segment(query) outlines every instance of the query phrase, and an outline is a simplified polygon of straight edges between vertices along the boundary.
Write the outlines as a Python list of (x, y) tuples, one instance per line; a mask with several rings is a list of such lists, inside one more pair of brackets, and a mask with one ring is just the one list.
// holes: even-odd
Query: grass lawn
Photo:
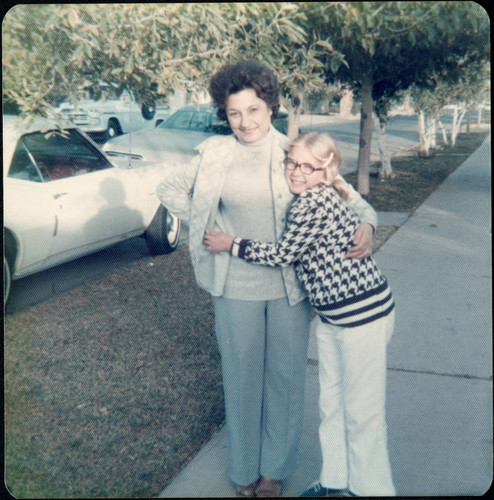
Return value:
[[(43, 498), (156, 497), (219, 428), (224, 418), (221, 376), (215, 336), (211, 297), (196, 286), (186, 245), (170, 255), (145, 258), (65, 294), (5, 317), (4, 335), (5, 481), (12, 495), (18, 498)], [(377, 177), (377, 169), (372, 167), (370, 203), (379, 211), (413, 211), (437, 186), (479, 146), (489, 132), (485, 131), (459, 135), (456, 148), (446, 147), (427, 159), (421, 159), (413, 151), (392, 161), (396, 178), (382, 182)], [(397, 229), (393, 226), (378, 227), (375, 248), (379, 247)], [(346, 176), (354, 185), (356, 180)]]

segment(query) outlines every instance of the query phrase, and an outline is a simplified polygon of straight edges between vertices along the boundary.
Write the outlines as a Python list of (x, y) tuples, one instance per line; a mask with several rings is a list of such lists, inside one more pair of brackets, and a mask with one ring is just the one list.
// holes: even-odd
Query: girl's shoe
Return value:
[(345, 497), (356, 496), (345, 489), (333, 489), (327, 488), (323, 486), (319, 482), (314, 484), (302, 493), (299, 497)]
[(259, 479), (247, 486), (241, 486), (237, 485), (236, 488), (236, 492), (237, 496), (244, 497), (255, 497), (256, 495), (256, 488), (259, 483), (260, 479)]
[(256, 497), (264, 497), (268, 498), (279, 497), (281, 496), (282, 485), (281, 481), (269, 479), (263, 476), (261, 476), (259, 483), (255, 491)]

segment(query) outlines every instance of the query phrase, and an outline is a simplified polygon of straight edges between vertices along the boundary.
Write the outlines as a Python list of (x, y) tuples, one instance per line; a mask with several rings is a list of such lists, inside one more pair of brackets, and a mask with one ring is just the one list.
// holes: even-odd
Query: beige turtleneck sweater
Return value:
[[(271, 185), (271, 143), (273, 136), (271, 128), (267, 135), (255, 143), (250, 144), (237, 141), (234, 159), (227, 173), (221, 196), (218, 216), (222, 218), (228, 233), (234, 236), (270, 242), (276, 242), (273, 200)], [(252, 265), (241, 259), (231, 259), (229, 266), (223, 297), (230, 299), (247, 300), (271, 300), (284, 297), (286, 293), (280, 269)]]

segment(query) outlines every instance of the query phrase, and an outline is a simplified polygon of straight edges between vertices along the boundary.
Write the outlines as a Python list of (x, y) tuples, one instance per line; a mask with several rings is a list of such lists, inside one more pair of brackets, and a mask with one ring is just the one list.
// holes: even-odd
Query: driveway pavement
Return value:
[[(380, 266), (390, 281), (397, 305), (396, 328), (388, 349), (388, 389), (387, 412), (390, 454), (396, 490), (399, 496), (480, 496), (489, 489), (493, 475), (492, 416), (492, 307), (491, 210), (490, 138), (459, 168), (410, 216), (400, 221), (401, 226), (376, 254)], [(160, 497), (233, 497), (235, 492), (227, 476), (228, 457), (226, 432), (223, 428), (198, 454), (162, 493)], [(311, 335), (307, 368), (306, 411), (297, 472), (284, 483), (283, 496), (297, 496), (318, 477), (321, 461), (317, 431), (319, 419), (318, 410), (317, 352), (314, 339)]]

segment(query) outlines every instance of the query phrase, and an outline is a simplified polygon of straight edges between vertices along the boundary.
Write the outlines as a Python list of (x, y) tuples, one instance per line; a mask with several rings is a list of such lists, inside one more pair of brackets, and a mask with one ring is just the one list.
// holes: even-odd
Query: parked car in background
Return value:
[(108, 85), (107, 98), (97, 100), (93, 99), (89, 90), (82, 91), (76, 105), (68, 101), (63, 102), (54, 110), (61, 115), (63, 126), (75, 126), (88, 133), (98, 134), (97, 138), (104, 142), (113, 137), (142, 129), (156, 126), (170, 116), (170, 108), (166, 106), (149, 105), (138, 103), (130, 90), (124, 89), (121, 94), (117, 95), (112, 87)]
[[(175, 161), (186, 161), (194, 155), (194, 148), (207, 138), (216, 135), (227, 135), (232, 134), (229, 124), (217, 118), (215, 108), (210, 104), (202, 104), (197, 107), (193, 105), (188, 105), (179, 109), (166, 120), (153, 129), (148, 129), (124, 135), (111, 139), (103, 145), (103, 149), (112, 160), (123, 166), (144, 163), (152, 164)], [(288, 127), (288, 115), (281, 111), (272, 124), (285, 135)]]
[(172, 252), (178, 245), (181, 226), (180, 220), (167, 211), (156, 196), (156, 185), (166, 176), (166, 169), (155, 165), (125, 170), (112, 164), (96, 143), (83, 132), (75, 128), (61, 130), (47, 130), (43, 127), (34, 127), (34, 131), (18, 130), (4, 116), (4, 172), (3, 176), (4, 214), (4, 304), (8, 297), (12, 280), (26, 276), (96, 251), (126, 239), (143, 235), (153, 256)]

